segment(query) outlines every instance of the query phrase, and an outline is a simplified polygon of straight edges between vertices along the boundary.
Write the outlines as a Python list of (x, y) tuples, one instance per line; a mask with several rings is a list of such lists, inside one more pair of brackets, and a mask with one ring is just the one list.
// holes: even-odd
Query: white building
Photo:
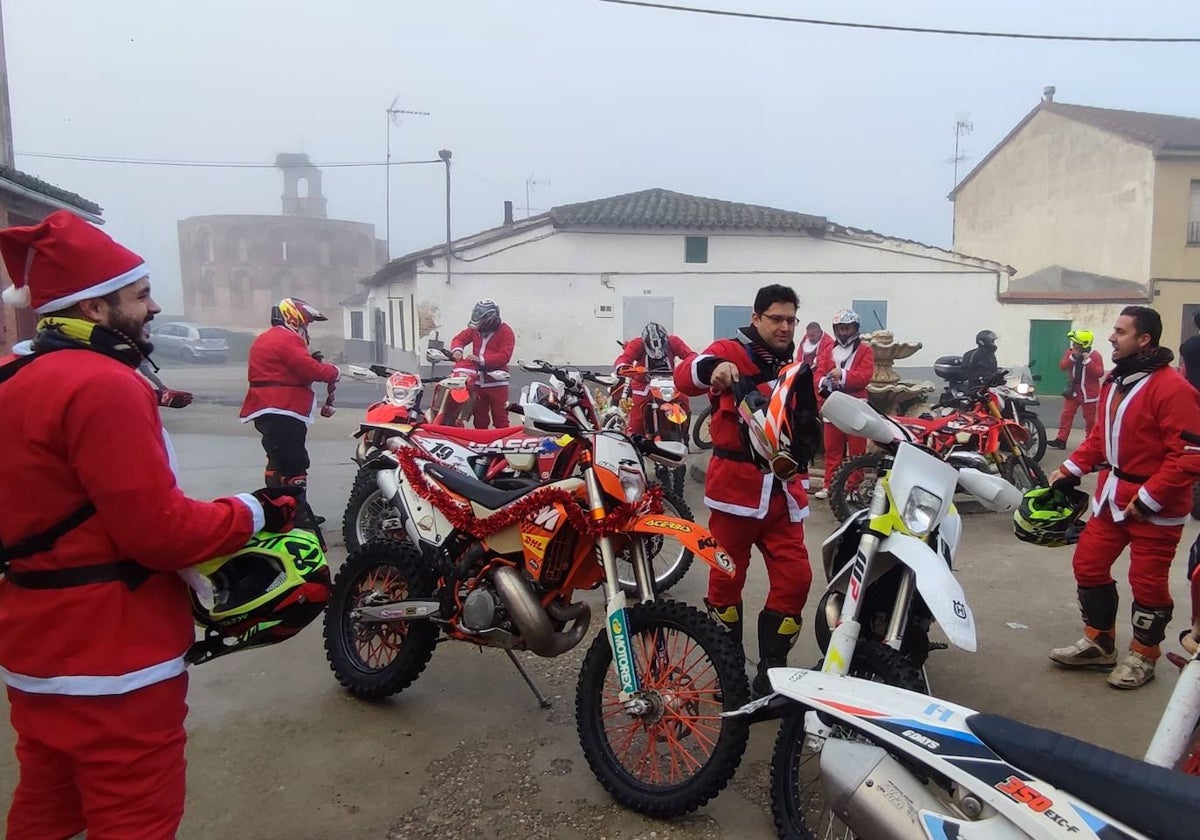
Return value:
[(1013, 271), (1006, 266), (914, 242), (841, 226), (819, 216), (653, 189), (566, 206), (455, 241), (448, 272), (444, 244), (394, 259), (366, 282), (367, 294), (345, 302), (345, 325), (349, 357), (409, 367), (433, 338), (446, 342), (465, 325), (475, 301), (494, 297), (517, 336), (516, 358), (536, 358), (581, 365), (609, 365), (619, 352), (617, 340), (639, 334), (646, 321), (657, 320), (698, 349), (748, 323), (756, 289), (771, 282), (793, 286), (801, 300), (801, 327), (811, 319), (827, 325), (836, 309), (853, 306), (862, 316), (864, 330), (888, 327), (899, 340), (921, 340), (925, 348), (901, 365), (928, 370), (936, 357), (972, 348), (977, 330), (991, 328), (1002, 334), (1001, 362), (1026, 362), (1028, 329), (1006, 329), (999, 299)]

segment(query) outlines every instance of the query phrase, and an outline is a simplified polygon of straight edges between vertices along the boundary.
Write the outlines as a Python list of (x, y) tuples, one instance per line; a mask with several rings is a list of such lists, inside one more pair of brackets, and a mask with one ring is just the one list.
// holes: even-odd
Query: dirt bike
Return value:
[[(1046, 484), (1045, 472), (1024, 452), (1029, 440), (1028, 431), (1022, 423), (1002, 415), (999, 408), (1000, 400), (987, 383), (982, 383), (973, 395), (974, 403), (959, 402), (957, 409), (946, 408), (941, 415), (928, 414), (917, 417), (896, 417), (891, 419), (905, 428), (915, 441), (943, 455), (958, 451), (974, 452), (984, 456), (988, 470), (999, 475), (1023, 492)], [(884, 455), (879, 451), (871, 451), (844, 461), (830, 481), (830, 509), (839, 521), (844, 521), (854, 512), (868, 507)], [(992, 381), (1002, 381), (1004, 373), (1000, 372)]]
[(920, 690), (928, 687), (921, 671), (932, 648), (928, 631), (936, 620), (952, 644), (967, 650), (975, 650), (974, 621), (965, 595), (952, 571), (963, 524), (952, 502), (959, 487), (991, 510), (1012, 512), (1021, 502), (1022, 494), (1001, 477), (978, 469), (987, 466), (978, 452), (949, 452), (944, 455), (918, 443), (903, 426), (876, 413), (866, 402), (835, 393), (823, 404), (822, 416), (847, 434), (865, 436), (883, 447), (883, 461), (869, 509), (855, 512), (821, 547), (827, 587), (817, 606), (817, 619), (814, 623), (818, 645), (834, 667), (860, 669), (870, 661), (887, 682), (891, 677)]
[[(1192, 840), (1200, 823), (1200, 779), (1185, 773), (1188, 744), (1200, 712), (1200, 662), (1192, 659), (1177, 685), (1145, 758), (1140, 761), (1066, 736), (992, 714), (986, 714), (901, 687), (882, 685), (854, 672), (845, 676), (798, 669), (772, 669), (769, 673), (774, 693), (733, 713), (755, 722), (782, 717), (771, 762), (771, 805), (779, 838), (858, 837), (879, 840), (922, 840), (948, 838), (1066, 840)], [(1180, 694), (1192, 699), (1184, 711)]]
[[(722, 720), (718, 713), (741, 706), (749, 692), (742, 656), (726, 631), (702, 612), (681, 602), (656, 599), (644, 542), (656, 534), (672, 533), (720, 574), (734, 575), (734, 563), (702, 526), (653, 512), (654, 491), (648, 489), (642, 458), (678, 463), (685, 447), (588, 429), (535, 403), (525, 404), (525, 427), (533, 434), (586, 438), (581, 476), (508, 491), (485, 484), (410, 448), (401, 452), (398, 469), (379, 473), (379, 483), (393, 503), (411, 540), (375, 540), (351, 553), (336, 576), (326, 614), (325, 641), (328, 660), (340, 683), (357, 696), (377, 699), (406, 689), (424, 670), (439, 639), (503, 649), (544, 708), (549, 705), (512, 651), (529, 650), (542, 657), (557, 657), (576, 647), (589, 631), (590, 609), (574, 593), (602, 587), (605, 598), (604, 632), (597, 636), (582, 664), (576, 688), (576, 723), (583, 753), (597, 778), (619, 803), (657, 818), (684, 814), (708, 801), (727, 785), (746, 746), (748, 732), (743, 722)], [(617, 554), (625, 549), (632, 555), (639, 602), (630, 608), (617, 577)]]
[[(1040, 404), (1035, 392), (1035, 380), (1041, 378), (1031, 373), (1030, 368), (1035, 362), (1031, 361), (1029, 366), (1018, 366), (1009, 371), (1004, 382), (993, 381), (989, 388), (999, 401), (1000, 414), (1005, 417), (1016, 421), (1025, 427), (1029, 437), (1026, 449), (1033, 462), (1039, 463), (1045, 455), (1048, 440), (1044, 422), (1033, 409)], [(970, 382), (961, 356), (943, 356), (935, 360), (934, 368), (936, 375), (946, 381), (946, 385), (937, 403), (937, 407), (952, 407), (965, 402), (969, 405), (975, 402), (974, 396), (980, 385), (979, 381)]]
[(710, 403), (694, 420), (692, 426), (692, 440), (697, 449), (702, 451), (713, 449), (713, 444), (711, 434), (711, 424), (713, 407)]
[[(686, 446), (689, 437), (690, 417), (690, 406), (686, 396), (678, 392), (671, 374), (651, 371), (642, 364), (619, 365), (615, 374), (626, 381), (626, 386), (631, 393), (634, 380), (648, 379), (647, 390), (647, 400), (642, 407), (642, 420), (645, 435), (655, 440), (683, 442)], [(678, 496), (683, 494), (687, 470), (686, 466), (671, 468), (656, 464), (656, 472), (660, 483), (672, 488)]]

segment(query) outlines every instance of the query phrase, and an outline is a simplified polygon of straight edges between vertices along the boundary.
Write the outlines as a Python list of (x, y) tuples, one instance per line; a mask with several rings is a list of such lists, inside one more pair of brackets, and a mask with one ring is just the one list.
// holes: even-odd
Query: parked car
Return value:
[(229, 354), (229, 347), (225, 331), (219, 328), (209, 327), (187, 322), (174, 322), (161, 325), (153, 329), (152, 339), (157, 351), (162, 355), (176, 356), (190, 362), (211, 362), (220, 364), (225, 362)]

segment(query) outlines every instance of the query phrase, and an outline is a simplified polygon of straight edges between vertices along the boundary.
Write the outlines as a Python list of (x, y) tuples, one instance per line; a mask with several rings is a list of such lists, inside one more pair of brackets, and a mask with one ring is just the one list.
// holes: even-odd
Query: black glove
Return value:
[(309, 355), (316, 361), (323, 364), (324, 357), (322, 351), (314, 351)]
[(264, 514), (264, 530), (279, 533), (289, 531), (293, 525), (293, 521), (297, 511), (297, 502), (294, 492), (278, 488), (263, 488), (253, 492), (253, 496), (261, 504)]

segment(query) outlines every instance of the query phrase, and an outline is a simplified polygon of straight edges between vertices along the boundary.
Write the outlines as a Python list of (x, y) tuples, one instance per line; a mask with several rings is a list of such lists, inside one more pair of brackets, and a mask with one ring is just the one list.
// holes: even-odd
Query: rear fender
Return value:
[(691, 551), (714, 569), (730, 577), (735, 576), (735, 566), (731, 557), (719, 545), (709, 531), (697, 523), (679, 518), (660, 515), (646, 515), (637, 517), (623, 529), (628, 532), (635, 533), (670, 536), (679, 540)]

